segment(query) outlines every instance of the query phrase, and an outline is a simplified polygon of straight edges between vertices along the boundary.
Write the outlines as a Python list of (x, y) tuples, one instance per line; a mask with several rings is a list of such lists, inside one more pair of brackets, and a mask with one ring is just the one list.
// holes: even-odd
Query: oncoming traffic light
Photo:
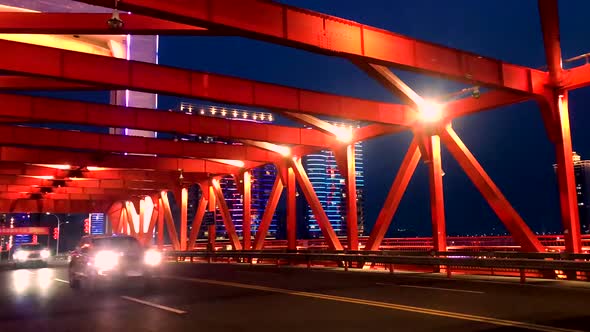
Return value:
[(53, 229), (53, 239), (56, 240), (58, 239), (59, 235), (59, 231), (57, 227)]

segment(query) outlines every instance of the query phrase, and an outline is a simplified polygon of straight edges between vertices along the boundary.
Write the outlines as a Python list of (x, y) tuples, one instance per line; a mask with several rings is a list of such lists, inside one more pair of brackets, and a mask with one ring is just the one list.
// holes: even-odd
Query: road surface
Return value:
[(274, 331), (323, 331), (556, 331), (590, 331), (590, 287), (573, 287), (569, 284), (552, 282), (523, 285), (513, 282), (449, 279), (424, 275), (342, 272), (242, 265), (173, 263), (166, 265), (165, 276), (157, 284), (157, 289), (145, 292), (142, 288), (121, 288), (98, 292), (78, 291), (69, 288), (66, 268), (29, 269), (0, 271), (0, 330), (5, 331), (200, 331)]

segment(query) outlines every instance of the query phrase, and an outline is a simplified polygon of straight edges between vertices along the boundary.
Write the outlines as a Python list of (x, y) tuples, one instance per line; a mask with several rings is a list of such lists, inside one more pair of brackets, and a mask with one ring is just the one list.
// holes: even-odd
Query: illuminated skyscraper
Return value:
[[(346, 236), (346, 197), (345, 180), (340, 173), (338, 169), (335, 157), (333, 152), (329, 150), (322, 150), (320, 152), (308, 155), (302, 159), (303, 165), (306, 170), (311, 183), (320, 201), (335, 232), (339, 236)], [(359, 234), (364, 234), (364, 166), (363, 145), (361, 141), (355, 144), (355, 161), (357, 196), (357, 208), (358, 226)], [(322, 237), (321, 231), (310, 207), (305, 210), (300, 208), (298, 210), (298, 221), (303, 220), (307, 228), (307, 235), (312, 238)], [(305, 199), (302, 195), (298, 197), (298, 205), (306, 205)]]

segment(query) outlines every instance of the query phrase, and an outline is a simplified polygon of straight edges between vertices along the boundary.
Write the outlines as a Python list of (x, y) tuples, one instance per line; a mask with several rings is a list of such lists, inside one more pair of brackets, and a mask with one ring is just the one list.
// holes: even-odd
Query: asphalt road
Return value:
[(165, 275), (154, 290), (146, 291), (141, 288), (125, 287), (98, 292), (74, 291), (67, 285), (66, 268), (58, 268), (0, 271), (0, 331), (6, 331), (217, 331), (340, 331), (590, 331), (590, 287), (571, 287), (567, 284), (545, 284), (525, 285), (507, 282), (436, 278), (421, 275), (330, 272), (326, 271), (241, 265), (176, 263), (165, 266)]

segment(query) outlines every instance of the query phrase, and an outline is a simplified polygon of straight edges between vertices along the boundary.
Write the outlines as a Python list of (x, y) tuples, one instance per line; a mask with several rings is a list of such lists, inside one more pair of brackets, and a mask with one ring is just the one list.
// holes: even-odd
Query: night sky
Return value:
[[(497, 0), (493, 1), (455, 0), (440, 1), (436, 0), (393, 1), (389, 0), (286, 0), (281, 2), (349, 19), (409, 36), (535, 68), (545, 66), (545, 61), (537, 5), (535, 0)], [(454, 127), (460, 136), (512, 204), (534, 231), (560, 231), (560, 226), (556, 178), (553, 170), (554, 150), (546, 135), (537, 105), (532, 101), (454, 120)], [(206, 71), (339, 94), (390, 102), (401, 102), (346, 60), (306, 52), (256, 41), (230, 37), (161, 37), (160, 42), (160, 64)], [(449, 235), (504, 233), (503, 226), (448, 152), (443, 149), (443, 162), (447, 227)], [(366, 211), (369, 228), (375, 220), (411, 139), (409, 133), (379, 138), (366, 143)], [(430, 235), (430, 219), (427, 169), (421, 164), (415, 173), (392, 224), (392, 228), (408, 229), (422, 235)], [(590, 28), (586, 21), (590, 10), (590, 2), (586, 0), (559, 1), (563, 59), (590, 52), (588, 40)], [(574, 151), (590, 159), (589, 135), (586, 126), (590, 123), (588, 89), (582, 89), (570, 94), (570, 115), (572, 123)], [(411, 87), (424, 96), (435, 96), (455, 91), (464, 85), (395, 70)], [(180, 99), (160, 96), (160, 108), (174, 108), (178, 106)]]

